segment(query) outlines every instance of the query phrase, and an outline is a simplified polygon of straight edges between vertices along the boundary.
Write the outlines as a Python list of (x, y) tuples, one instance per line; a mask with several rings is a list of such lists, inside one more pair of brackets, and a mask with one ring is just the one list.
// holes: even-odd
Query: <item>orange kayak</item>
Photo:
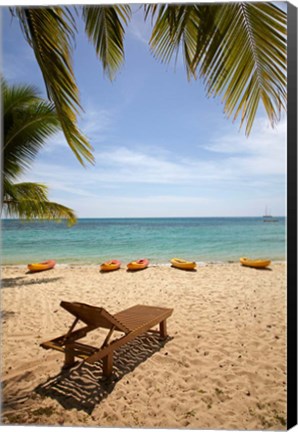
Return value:
[(121, 262), (118, 260), (110, 260), (101, 264), (100, 269), (100, 270), (105, 272), (107, 271), (111, 271), (119, 269), (121, 265)]
[(127, 264), (127, 268), (130, 270), (140, 270), (145, 268), (148, 267), (149, 261), (148, 259), (139, 259), (141, 260), (133, 261)]
[(56, 261), (54, 260), (49, 260), (39, 263), (32, 263), (27, 265), (28, 268), (30, 272), (38, 272), (51, 269), (56, 265)]

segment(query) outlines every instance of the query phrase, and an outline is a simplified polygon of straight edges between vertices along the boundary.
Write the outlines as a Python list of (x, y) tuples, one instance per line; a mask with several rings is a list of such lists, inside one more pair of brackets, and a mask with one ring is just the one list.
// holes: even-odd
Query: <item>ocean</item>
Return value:
[(167, 264), (171, 258), (176, 257), (199, 262), (238, 262), (241, 255), (253, 258), (268, 258), (274, 261), (286, 261), (286, 220), (283, 216), (278, 218), (278, 222), (264, 223), (262, 218), (244, 217), (238, 218), (220, 217), (203, 218), (177, 218), (79, 219), (76, 225), (69, 228), (65, 222), (58, 223), (51, 221), (36, 221), (2, 220), (2, 265), (9, 265), (15, 264), (20, 265), (54, 258), (58, 264), (99, 264), (108, 259), (118, 259), (123, 263), (142, 258), (148, 258), (151, 264)]

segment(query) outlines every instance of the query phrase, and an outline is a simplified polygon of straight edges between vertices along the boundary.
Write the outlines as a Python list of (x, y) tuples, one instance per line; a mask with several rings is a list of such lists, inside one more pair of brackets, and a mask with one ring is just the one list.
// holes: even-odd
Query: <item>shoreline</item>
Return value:
[[(273, 262), (269, 272), (242, 266), (238, 263), (205, 265), (192, 272), (164, 266), (149, 267), (143, 271), (128, 272), (123, 268), (114, 272), (100, 273), (98, 266), (80, 266), (56, 267), (51, 271), (25, 274), (24, 267), (8, 266), (2, 268), (2, 424), (92, 427), (180, 428), (195, 429), (286, 430), (286, 263)], [(167, 320), (168, 338), (163, 344), (150, 333), (116, 351), (112, 378), (107, 381), (102, 379), (102, 363), (62, 370), (63, 354), (57, 351), (42, 349), (39, 344), (66, 333), (74, 318), (59, 305), (61, 301), (76, 301), (104, 308), (112, 315), (137, 304), (174, 308), (172, 316)], [(106, 335), (102, 330), (93, 330), (88, 337), (87, 343), (96, 347), (100, 346)]]
[[(100, 266), (102, 262), (94, 263), (85, 263), (56, 263), (54, 269), (63, 268), (73, 268), (71, 267), (78, 268), (95, 268)], [(227, 260), (229, 261), (196, 261), (197, 265), (197, 268), (214, 265), (220, 265), (218, 266), (224, 265), (237, 264), (241, 265), (239, 261)], [(172, 268), (173, 267), (170, 262), (166, 263), (153, 262), (148, 264), (147, 268), (166, 267)], [(9, 268), (13, 268), (13, 267), (22, 269), (27, 268), (27, 264), (0, 264), (1, 269)], [(287, 260), (271, 260), (271, 264), (282, 264), (287, 265)], [(121, 266), (119, 270), (126, 270), (126, 266), (129, 261), (121, 262)]]

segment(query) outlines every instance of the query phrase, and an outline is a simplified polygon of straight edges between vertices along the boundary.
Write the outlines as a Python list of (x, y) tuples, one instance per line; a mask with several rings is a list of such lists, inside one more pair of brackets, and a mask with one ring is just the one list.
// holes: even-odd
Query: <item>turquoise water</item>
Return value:
[(50, 259), (55, 259), (58, 264), (99, 264), (108, 259), (119, 259), (124, 263), (141, 258), (148, 258), (152, 264), (161, 264), (168, 263), (170, 258), (177, 257), (200, 262), (221, 261), (238, 261), (240, 256), (256, 257), (267, 257), (273, 260), (286, 260), (285, 252), (286, 244), (286, 222), (285, 218), (280, 217), (277, 223), (264, 223), (262, 218), (163, 218), (133, 219), (79, 219), (77, 224), (69, 229), (66, 224), (42, 221), (24, 222), (16, 220), (2, 220), (2, 264), (23, 264)]

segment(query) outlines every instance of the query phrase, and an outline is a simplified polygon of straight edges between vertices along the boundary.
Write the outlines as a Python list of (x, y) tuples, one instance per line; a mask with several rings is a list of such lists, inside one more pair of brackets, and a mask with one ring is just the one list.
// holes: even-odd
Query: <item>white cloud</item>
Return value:
[(236, 178), (243, 178), (246, 176), (256, 177), (254, 176), (267, 176), (284, 175), (286, 171), (286, 149), (287, 127), (286, 119), (284, 119), (273, 129), (265, 119), (257, 119), (254, 126), (254, 130), (248, 138), (241, 135), (227, 135), (215, 139), (209, 144), (204, 146), (205, 150), (221, 156), (223, 160), (222, 165), (226, 169)]
[[(108, 196), (98, 196), (97, 199), (92, 199), (88, 196), (79, 196), (74, 199), (66, 199), (63, 203), (74, 209), (79, 217), (174, 217), (195, 217), (199, 216), (203, 217), (218, 216), (253, 216), (257, 215), (261, 216), (264, 209), (264, 197), (248, 196), (243, 200), (235, 200), (233, 194), (229, 197), (219, 195), (204, 197), (199, 193), (186, 196), (151, 194), (147, 196), (141, 196), (136, 194), (132, 197), (116, 194), (112, 194)], [(270, 202), (274, 215), (279, 216), (285, 214), (285, 205), (284, 200), (280, 197), (272, 196)]]
[(195, 196), (183, 197), (179, 197), (172, 195), (151, 195), (144, 197), (136, 195), (131, 197), (120, 195), (113, 195), (109, 196), (103, 196), (96, 200), (91, 200), (87, 197), (71, 201), (78, 214), (82, 217), (88, 217), (96, 215), (100, 217), (168, 217), (172, 215), (180, 217), (194, 216), (198, 214), (200, 210), (210, 208), (208, 199)]
[(287, 128), (286, 118), (282, 119), (275, 128), (271, 127), (266, 119), (263, 118), (255, 120), (254, 128), (249, 137), (242, 136), (243, 134), (222, 136), (212, 140), (210, 144), (205, 145), (205, 149), (214, 152), (229, 154), (239, 154), (243, 155), (250, 154), (260, 154), (262, 155), (274, 152), (274, 153), (280, 150), (280, 148), (285, 149)]
[(86, 136), (92, 139), (98, 140), (100, 135), (105, 132), (110, 130), (114, 120), (114, 112), (108, 110), (103, 108), (97, 108), (90, 105), (84, 108), (84, 112), (85, 111), (79, 123), (80, 128)]
[[(231, 208), (240, 215), (250, 213), (244, 208), (262, 208), (268, 202), (273, 210), (277, 208), (283, 209), (285, 198), (285, 125), (284, 121), (279, 131), (264, 130), (263, 123), (254, 135), (243, 143), (239, 137), (223, 136), (222, 141), (216, 140), (205, 146), (208, 158), (179, 158), (176, 153), (168, 151), (154, 152), (147, 146), (140, 145), (115, 147), (95, 153), (96, 165), (85, 168), (75, 161), (71, 166), (66, 166), (64, 162), (56, 163), (37, 161), (30, 173), (23, 177), (28, 181), (36, 181), (46, 183), (50, 189), (50, 196), (76, 210), (82, 216), (145, 216), (165, 216), (170, 215), (183, 216), (202, 215), (223, 214), (231, 215)], [(96, 130), (97, 125), (93, 118), (89, 123), (90, 130)]]
[[(79, 128), (83, 134), (87, 137), (92, 146), (97, 144), (106, 141), (108, 135), (110, 130), (111, 130), (115, 115), (114, 112), (101, 108), (95, 108), (89, 105), (87, 107), (79, 120)], [(57, 149), (62, 148), (70, 154), (70, 150), (64, 135), (61, 130), (54, 135), (47, 139), (46, 145), (43, 148), (43, 152), (48, 153), (55, 153)]]
[(230, 188), (236, 181), (240, 184), (250, 178), (251, 184), (262, 184), (266, 181), (268, 176), (283, 176), (284, 172), (283, 155), (271, 159), (271, 154), (249, 156), (229, 157), (206, 161), (195, 159), (172, 160), (139, 151), (135, 151), (122, 147), (103, 152), (95, 153), (97, 163), (95, 167), (89, 166), (85, 169), (78, 164), (73, 167), (68, 167), (58, 164), (53, 164), (46, 162), (37, 162), (27, 177), (48, 183), (59, 189), (63, 190), (67, 187), (75, 193), (79, 193), (78, 188), (74, 186), (76, 179), (80, 179), (79, 188), (83, 191), (85, 187), (87, 195), (90, 188), (95, 187), (102, 189), (114, 185), (119, 187), (124, 184), (142, 185), (146, 184), (159, 185), (181, 185), (188, 186), (203, 185), (209, 187), (228, 183)]

